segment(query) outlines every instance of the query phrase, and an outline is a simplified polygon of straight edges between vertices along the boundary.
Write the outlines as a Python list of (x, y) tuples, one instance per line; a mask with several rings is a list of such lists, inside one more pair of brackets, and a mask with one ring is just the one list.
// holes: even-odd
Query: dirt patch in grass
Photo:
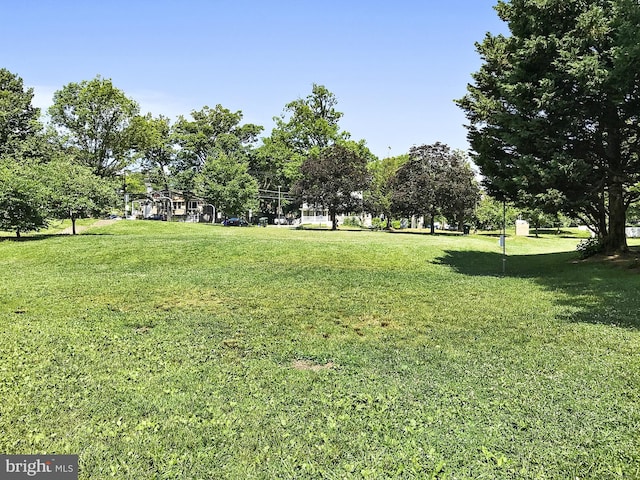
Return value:
[(629, 269), (640, 274), (640, 247), (630, 247), (629, 252), (611, 255), (599, 254), (583, 260), (581, 262), (599, 263), (625, 269)]
[(299, 359), (292, 362), (292, 367), (297, 370), (303, 370), (318, 371), (333, 369), (336, 365), (332, 362), (328, 362), (325, 364), (319, 364), (315, 362), (308, 360), (301, 360)]

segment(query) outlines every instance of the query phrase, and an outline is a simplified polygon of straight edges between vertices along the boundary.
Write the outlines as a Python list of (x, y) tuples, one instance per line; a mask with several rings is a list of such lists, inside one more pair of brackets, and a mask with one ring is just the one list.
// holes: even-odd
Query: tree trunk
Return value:
[(628, 251), (625, 229), (626, 225), (626, 206), (625, 202), (622, 182), (614, 180), (609, 187), (608, 205), (609, 207), (609, 222), (607, 234), (604, 238), (604, 247), (607, 254), (623, 253)]
[(332, 225), (332, 230), (337, 230), (337, 213), (332, 211), (331, 213), (330, 211), (330, 217)]
[(76, 235), (76, 220), (75, 215), (71, 214), (72, 228), (72, 234), (75, 235)]
[(432, 215), (430, 217), (430, 234), (433, 235), (435, 234), (435, 217), (436, 216)]
[(612, 105), (608, 105), (607, 115), (605, 120), (610, 127), (606, 129), (606, 142), (605, 153), (611, 173), (607, 180), (608, 220), (608, 230), (603, 239), (605, 254), (623, 253), (628, 251), (625, 232), (626, 220), (626, 205), (624, 195), (624, 186), (622, 176), (620, 172), (624, 171), (622, 159), (622, 140), (619, 128), (623, 127), (616, 108)]
[(21, 238), (20, 230), (18, 228), (16, 231), (16, 236), (17, 238)]

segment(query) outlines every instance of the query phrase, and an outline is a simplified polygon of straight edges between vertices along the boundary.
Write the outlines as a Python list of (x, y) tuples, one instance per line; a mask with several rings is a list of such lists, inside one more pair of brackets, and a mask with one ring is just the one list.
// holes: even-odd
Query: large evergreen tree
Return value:
[(483, 62), (464, 98), (458, 101), (469, 119), (469, 136), (475, 163), (479, 166), (489, 192), (498, 198), (506, 198), (528, 206), (544, 208), (549, 211), (561, 210), (570, 215), (580, 217), (594, 227), (607, 252), (626, 251), (625, 216), (629, 204), (638, 198), (638, 190), (630, 188), (640, 181), (639, 141), (640, 135), (640, 24), (640, 6), (636, 0), (513, 0), (499, 2), (495, 10), (508, 25), (511, 35), (488, 35), (477, 46)]

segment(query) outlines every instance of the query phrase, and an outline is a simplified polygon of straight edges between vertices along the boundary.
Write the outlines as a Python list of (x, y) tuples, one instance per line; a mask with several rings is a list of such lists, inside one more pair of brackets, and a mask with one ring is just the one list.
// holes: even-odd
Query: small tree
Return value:
[(520, 212), (516, 209), (512, 203), (499, 201), (487, 195), (482, 196), (475, 210), (475, 223), (477, 228), (485, 230), (498, 230), (502, 228), (505, 218), (507, 226), (513, 226)]
[(115, 190), (113, 182), (95, 175), (90, 168), (73, 162), (67, 159), (58, 159), (46, 165), (49, 179), (48, 186), (50, 193), (50, 211), (56, 218), (69, 218), (72, 222), (72, 233), (76, 235), (76, 220), (100, 211), (115, 200)]
[(0, 231), (14, 231), (19, 239), (22, 233), (40, 230), (48, 225), (46, 204), (47, 200), (47, 192), (44, 186), (43, 178), (40, 165), (24, 162), (18, 163), (11, 159), (0, 158)]
[(368, 164), (368, 168), (372, 176), (370, 188), (364, 193), (364, 201), (365, 209), (371, 213), (377, 215), (383, 215), (386, 220), (386, 227), (389, 228), (392, 214), (392, 181), (400, 167), (409, 160), (408, 154), (395, 157), (390, 157), (373, 161)]

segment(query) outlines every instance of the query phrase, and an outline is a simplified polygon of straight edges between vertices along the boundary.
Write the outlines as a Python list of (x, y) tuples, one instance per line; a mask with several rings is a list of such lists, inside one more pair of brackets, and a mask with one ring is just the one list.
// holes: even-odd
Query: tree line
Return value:
[(120, 204), (123, 192), (144, 194), (146, 185), (157, 191), (179, 192), (186, 202), (197, 197), (213, 205), (225, 216), (241, 215), (250, 210), (266, 216), (276, 216), (277, 206), (272, 196), (261, 196), (259, 192), (280, 189), (289, 193), (286, 208), (293, 213), (303, 203), (327, 209), (335, 227), (337, 214), (364, 211), (388, 220), (402, 216), (423, 215), (433, 223), (438, 215), (460, 224), (469, 219), (479, 198), (479, 189), (472, 170), (464, 154), (439, 143), (412, 148), (407, 155), (379, 160), (369, 151), (364, 140), (356, 141), (338, 125), (343, 113), (336, 110), (337, 98), (324, 86), (314, 84), (309, 95), (286, 104), (270, 135), (260, 138), (264, 127), (244, 122), (242, 112), (229, 110), (220, 105), (203, 107), (173, 121), (163, 116), (141, 115), (139, 105), (107, 79), (100, 77), (66, 85), (54, 94), (46, 125), (42, 121), (39, 110), (32, 105), (33, 89), (25, 88), (21, 77), (5, 69), (0, 69), (0, 230), (13, 231), (18, 235), (45, 227), (51, 219), (70, 218), (75, 234), (75, 220), (84, 216), (100, 215)]
[(114, 199), (114, 176), (133, 166), (156, 188), (204, 198), (228, 216), (252, 209), (271, 216), (276, 210), (273, 199), (258, 194), (262, 190), (287, 190), (294, 200), (285, 207), (294, 210), (303, 202), (326, 208), (334, 220), (339, 213), (363, 209), (386, 221), (403, 216), (422, 215), (434, 226), (439, 215), (458, 226), (467, 220), (482, 224), (478, 211), (491, 211), (493, 202), (511, 204), (536, 223), (565, 216), (579, 220), (594, 230), (602, 252), (628, 252), (625, 230), (628, 217), (640, 219), (640, 58), (640, 3), (636, 0), (500, 0), (494, 8), (510, 30), (508, 35), (488, 33), (476, 46), (482, 62), (463, 98), (455, 101), (465, 111), (472, 159), (482, 175), (485, 208), (474, 208), (481, 196), (466, 155), (439, 143), (412, 147), (406, 155), (378, 160), (368, 149), (364, 140), (356, 141), (340, 128), (335, 96), (322, 85), (313, 85), (311, 94), (286, 104), (270, 135), (261, 138), (262, 126), (242, 123), (242, 114), (219, 106), (203, 108), (173, 122), (162, 116), (140, 115), (138, 104), (101, 77), (65, 86), (55, 94), (46, 129), (39, 121), (39, 111), (31, 105), (33, 91), (24, 87), (20, 78), (6, 69), (0, 70), (0, 229), (19, 233), (36, 229), (54, 217), (76, 218), (105, 208)]

